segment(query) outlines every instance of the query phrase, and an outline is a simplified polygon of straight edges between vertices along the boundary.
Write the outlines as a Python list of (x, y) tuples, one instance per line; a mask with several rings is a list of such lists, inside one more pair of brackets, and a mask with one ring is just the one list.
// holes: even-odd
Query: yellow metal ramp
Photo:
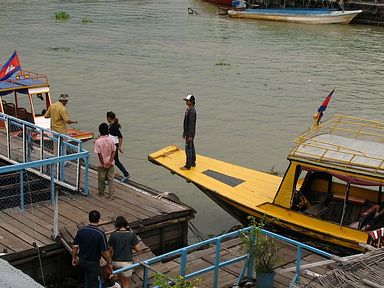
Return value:
[(223, 198), (229, 199), (249, 208), (254, 208), (264, 203), (272, 203), (279, 186), (282, 178), (280, 177), (231, 164), (199, 155), (196, 156), (196, 167), (193, 167), (189, 170), (180, 170), (180, 167), (184, 166), (185, 162), (185, 154), (184, 150), (180, 150), (177, 146), (173, 145), (160, 150), (149, 155), (148, 158), (151, 162), (162, 166), (174, 173), (199, 186)]

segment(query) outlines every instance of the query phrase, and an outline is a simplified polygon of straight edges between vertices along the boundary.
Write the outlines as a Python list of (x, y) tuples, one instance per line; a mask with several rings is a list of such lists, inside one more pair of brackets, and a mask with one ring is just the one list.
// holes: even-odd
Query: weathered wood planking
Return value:
[[(176, 203), (165, 198), (160, 199), (153, 189), (144, 190), (139, 183), (136, 188), (134, 181), (127, 184), (115, 180), (115, 199), (109, 200), (105, 197), (97, 196), (97, 171), (89, 168), (89, 181), (90, 197), (68, 193), (60, 197), (59, 206), (59, 227), (64, 227), (73, 234), (79, 227), (88, 222), (88, 212), (95, 209), (101, 212), (101, 222), (109, 222), (103, 228), (107, 231), (114, 230), (113, 222), (116, 217), (121, 215), (127, 218), (132, 228), (136, 230), (141, 235), (145, 242), (145, 233), (150, 234), (153, 225), (158, 225), (152, 232), (157, 236), (149, 240), (150, 246), (160, 250), (160, 238), (165, 236), (164, 246), (167, 242), (178, 241), (178, 245), (185, 245), (184, 234), (188, 231), (181, 231), (181, 227), (187, 229), (183, 223), (194, 216), (194, 210), (186, 205)], [(28, 207), (23, 211), (17, 208), (7, 209), (0, 211), (0, 249), (6, 251), (5, 259), (10, 254), (36, 250), (35, 246), (44, 247), (57, 243), (51, 238), (53, 226), (53, 208), (49, 200)], [(74, 169), (66, 169), (66, 173), (75, 173)], [(159, 229), (163, 231), (164, 235), (160, 235)]]

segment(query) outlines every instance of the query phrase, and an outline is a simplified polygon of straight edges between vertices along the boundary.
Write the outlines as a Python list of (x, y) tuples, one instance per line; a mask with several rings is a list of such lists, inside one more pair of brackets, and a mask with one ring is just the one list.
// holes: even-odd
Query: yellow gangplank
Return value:
[(236, 202), (238, 204), (252, 209), (264, 203), (272, 203), (279, 186), (282, 178), (277, 176), (238, 166), (199, 155), (196, 160), (197, 166), (185, 171), (180, 169), (185, 163), (185, 152), (176, 146), (169, 146), (151, 154), (148, 157), (150, 161), (165, 167), (173, 173), (179, 175), (188, 181), (193, 183), (202, 189), (207, 190), (221, 198)]

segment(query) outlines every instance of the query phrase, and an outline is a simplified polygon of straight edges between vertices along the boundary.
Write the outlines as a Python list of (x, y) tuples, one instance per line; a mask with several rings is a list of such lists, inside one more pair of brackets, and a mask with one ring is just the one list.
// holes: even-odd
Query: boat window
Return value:
[(14, 98), (14, 96), (13, 94), (9, 94), (7, 95), (2, 97), (2, 98), (4, 113), (15, 117), (16, 115), (15, 109), (16, 109)]
[(32, 98), (32, 102), (34, 107), (35, 115), (36, 116), (42, 116), (45, 114), (46, 108), (46, 103), (47, 93), (39, 93), (35, 94), (31, 94)]
[(33, 122), (32, 111), (31, 104), (29, 98), (29, 94), (22, 93), (18, 93), (17, 91), (16, 95), (17, 99), (16, 106), (16, 115), (19, 119), (31, 122)]
[(295, 186), (297, 191), (292, 203), (292, 209), (336, 224), (362, 230), (371, 230), (384, 225), (384, 213), (380, 213), (384, 208), (384, 197), (382, 194), (382, 187), (379, 182), (370, 181), (356, 176), (341, 175), (340, 172), (331, 173), (310, 169), (305, 170), (305, 167), (301, 167), (302, 169)]

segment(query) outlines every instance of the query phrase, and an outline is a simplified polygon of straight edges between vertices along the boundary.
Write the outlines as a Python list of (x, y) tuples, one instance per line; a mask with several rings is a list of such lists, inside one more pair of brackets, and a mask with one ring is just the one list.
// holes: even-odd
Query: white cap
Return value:
[(187, 101), (195, 101), (195, 99), (194, 95), (190, 94), (188, 95), (182, 100)]

